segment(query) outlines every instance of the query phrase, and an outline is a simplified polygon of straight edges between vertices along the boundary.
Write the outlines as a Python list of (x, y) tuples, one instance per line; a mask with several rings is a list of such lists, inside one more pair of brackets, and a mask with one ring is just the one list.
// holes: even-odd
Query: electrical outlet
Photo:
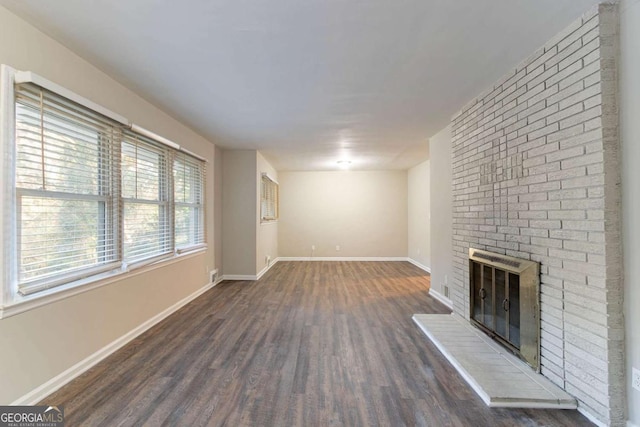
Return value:
[(636, 368), (632, 368), (632, 384), (633, 388), (639, 391), (640, 391), (640, 370)]
[(312, 251), (315, 251), (316, 248), (315, 245), (312, 245), (311, 248)]
[(340, 251), (340, 245), (336, 245), (336, 251)]

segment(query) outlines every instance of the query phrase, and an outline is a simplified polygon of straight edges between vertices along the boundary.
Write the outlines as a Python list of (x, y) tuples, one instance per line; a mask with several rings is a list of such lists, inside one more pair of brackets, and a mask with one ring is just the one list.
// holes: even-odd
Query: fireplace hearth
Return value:
[(539, 263), (481, 250), (469, 248), (470, 294), (470, 311), (469, 315), (471, 323), (505, 346), (539, 372), (540, 368), (540, 338)]

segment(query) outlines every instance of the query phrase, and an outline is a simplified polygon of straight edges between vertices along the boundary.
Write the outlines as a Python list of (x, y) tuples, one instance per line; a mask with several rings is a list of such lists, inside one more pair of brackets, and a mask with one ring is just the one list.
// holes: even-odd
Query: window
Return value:
[(6, 295), (30, 295), (49, 288), (115, 273), (205, 246), (204, 203), (205, 162), (177, 145), (122, 121), (115, 115), (41, 78), (34, 82), (16, 78), (16, 84), (7, 85), (7, 68), (3, 67), (3, 81), (2, 106), (3, 153), (8, 167), (2, 171), (4, 251), (8, 251), (11, 262), (4, 274), (9, 287)]
[(131, 132), (126, 132), (122, 144), (122, 173), (123, 231), (123, 255), (126, 262), (131, 263), (172, 253), (171, 216), (169, 206), (168, 157), (169, 153), (167, 149), (138, 134)]
[(115, 231), (118, 204), (114, 180), (117, 170), (117, 158), (113, 140), (118, 138), (119, 132), (117, 124), (99, 115), (83, 109), (52, 93), (31, 84), (22, 84), (15, 87), (15, 145), (16, 149), (15, 194), (17, 257), (18, 266), (17, 277), (20, 293), (27, 294), (104, 269), (113, 268), (119, 257)]
[(203, 184), (205, 180), (203, 163), (187, 155), (179, 153), (175, 156), (173, 165), (175, 212), (175, 245), (178, 250), (192, 246), (202, 245), (205, 241), (204, 212), (204, 206), (203, 202), (204, 192)]
[(278, 184), (265, 173), (263, 173), (261, 177), (261, 222), (266, 222), (277, 221), (279, 214), (279, 189)]

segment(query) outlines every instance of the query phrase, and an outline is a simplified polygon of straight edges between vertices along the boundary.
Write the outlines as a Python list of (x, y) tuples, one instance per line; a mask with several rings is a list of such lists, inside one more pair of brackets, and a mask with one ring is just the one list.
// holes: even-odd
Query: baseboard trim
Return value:
[(121, 348), (134, 339), (213, 287), (215, 284), (209, 283), (141, 324), (125, 334), (51, 379), (11, 403), (12, 406), (30, 405), (34, 405), (82, 374), (95, 365)]
[(607, 427), (607, 424), (601, 421), (588, 411), (579, 405), (577, 409), (579, 411), (578, 412), (585, 416), (588, 420), (594, 424), (599, 427)]
[(266, 266), (256, 275), (231, 275), (227, 274), (222, 276), (222, 280), (239, 281), (257, 281), (270, 269), (279, 261), (282, 259), (278, 257), (273, 260), (270, 264)]
[(428, 267), (413, 259), (409, 257), (410, 258), (406, 258), (406, 260), (415, 266), (429, 273), (431, 273), (431, 271), (430, 267)]
[(277, 263), (280, 261), (368, 261), (372, 262), (389, 261), (395, 262), (400, 261), (411, 261), (405, 257), (276, 257), (269, 265), (264, 267), (257, 275), (223, 275), (221, 280), (240, 281), (254, 281), (258, 280)]
[(429, 290), (429, 295), (430, 295), (437, 300), (446, 306), (450, 309), (453, 310), (453, 305), (451, 300), (440, 293), (431, 288)]
[(222, 280), (239, 281), (257, 281), (282, 258), (275, 258), (270, 264), (266, 266), (256, 275), (232, 275), (228, 274), (222, 276)]
[(258, 280), (277, 263), (281, 261), (354, 261), (377, 262), (381, 262), (385, 261), (390, 262), (407, 261), (429, 273), (430, 273), (430, 268), (423, 265), (412, 259), (405, 257), (276, 257), (269, 265), (264, 267), (257, 275), (234, 275), (230, 274), (222, 275), (220, 280), (216, 282), (216, 284), (223, 280), (238, 281), (254, 281)]
[(408, 261), (408, 258), (404, 257), (279, 257), (278, 260), (281, 261), (369, 261), (373, 262), (390, 261)]
[(279, 262), (280, 258), (278, 257), (273, 260), (259, 272), (257, 276), (257, 280), (258, 280), (278, 262)]
[(256, 281), (257, 279), (257, 275), (224, 275), (222, 276), (223, 280), (238, 281)]

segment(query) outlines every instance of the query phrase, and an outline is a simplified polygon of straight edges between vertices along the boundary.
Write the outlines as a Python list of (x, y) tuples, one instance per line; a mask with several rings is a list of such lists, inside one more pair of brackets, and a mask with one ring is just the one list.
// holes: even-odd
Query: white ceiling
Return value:
[(104, 0), (0, 0), (8, 8), (78, 53), (133, 90), (223, 148), (260, 149), (278, 170), (324, 170), (337, 168), (337, 159), (350, 158), (353, 169), (406, 169), (428, 158), (427, 139), (447, 124), (452, 114), (598, 1), (588, 0)]

